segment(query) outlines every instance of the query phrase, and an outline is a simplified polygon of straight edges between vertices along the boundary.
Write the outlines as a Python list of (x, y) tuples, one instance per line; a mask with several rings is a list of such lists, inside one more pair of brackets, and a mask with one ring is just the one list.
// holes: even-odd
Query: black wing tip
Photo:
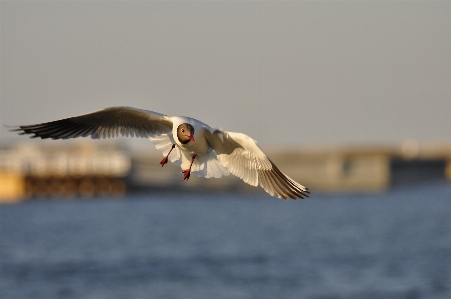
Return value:
[(67, 129), (67, 127), (73, 125), (70, 121), (70, 118), (63, 119), (44, 123), (42, 123), (27, 125), (11, 126), (7, 126), (11, 132), (18, 132), (19, 135), (32, 135), (28, 137), (33, 139), (35, 138), (46, 139), (50, 138), (54, 140), (62, 139), (66, 136), (61, 135), (61, 132), (58, 132), (58, 128), (63, 131)]
[(24, 130), (21, 127), (23, 126), (12, 126), (4, 124), (2, 125), (11, 132), (19, 132)]
[(309, 195), (306, 193), (311, 193), (309, 192), (303, 191), (298, 194), (295, 194), (298, 196), (294, 197), (295, 196), (291, 197), (293, 200), (297, 200), (298, 198), (302, 199), (309, 198)]
[(299, 198), (303, 199), (305, 198), (309, 198), (310, 196), (309, 197), (310, 192), (309, 189), (304, 187), (305, 189), (306, 190), (302, 190), (299, 194), (299, 196), (298, 194)]
[(302, 192), (301, 193), (294, 195), (283, 195), (279, 198), (281, 198), (288, 201), (290, 199), (294, 200), (301, 199), (309, 198), (309, 195), (306, 194)]
[(310, 193), (306, 187), (306, 190), (301, 191), (295, 190), (291, 190), (295, 192), (296, 193), (282, 194), (277, 195), (275, 196), (285, 200), (293, 199), (291, 200), (293, 200), (309, 198), (310, 197), (309, 195)]
[(10, 132), (18, 132), (18, 135), (29, 135), (33, 134), (35, 135), (29, 137), (32, 138), (42, 137), (41, 138), (43, 137), (37, 135), (36, 133), (31, 130), (26, 128), (28, 126), (18, 126), (10, 127), (12, 126), (7, 126)]
[[(33, 134), (33, 132), (31, 132), (24, 128), (27, 126), (12, 126), (4, 125), (9, 131), (10, 132), (17, 132), (18, 135), (24, 135)], [(30, 138), (34, 138), (38, 136), (30, 136)]]
[[(278, 168), (272, 161), (270, 161), (272, 166), (271, 172), (276, 175), (277, 178), (273, 181), (277, 184), (284, 189), (282, 194), (278, 194), (277, 198), (278, 197), (287, 200), (290, 198), (294, 200), (308, 198), (310, 193), (309, 189), (292, 180), (292, 179), (287, 176), (281, 171)], [(282, 185), (278, 184), (279, 181)]]

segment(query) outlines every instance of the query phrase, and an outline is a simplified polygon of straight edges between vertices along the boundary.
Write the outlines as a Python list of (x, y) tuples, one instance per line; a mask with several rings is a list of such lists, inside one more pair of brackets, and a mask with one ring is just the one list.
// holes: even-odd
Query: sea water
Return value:
[(0, 206), (0, 298), (190, 298), (410, 298), (451, 298), (451, 183), (442, 183), (434, 185), (403, 188), (376, 195), (318, 195), (313, 193), (309, 200), (285, 201), (265, 195), (246, 195), (229, 193), (189, 194), (176, 193), (144, 194), (117, 199), (99, 198), (91, 200), (57, 200), (30, 201), (22, 204)]

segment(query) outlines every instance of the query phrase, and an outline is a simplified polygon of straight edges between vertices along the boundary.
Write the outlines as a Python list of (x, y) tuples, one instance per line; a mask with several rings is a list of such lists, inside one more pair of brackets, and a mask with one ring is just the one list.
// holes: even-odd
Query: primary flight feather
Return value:
[(95, 139), (113, 137), (121, 135), (126, 136), (148, 138), (153, 142), (158, 150), (162, 151), (164, 157), (159, 164), (163, 166), (169, 161), (181, 166), (184, 180), (188, 180), (191, 173), (201, 177), (213, 177), (217, 178), (231, 174), (237, 176), (247, 183), (254, 186), (260, 185), (270, 195), (286, 199), (290, 198), (294, 199), (308, 197), (309, 192), (307, 188), (292, 179), (279, 170), (258, 146), (255, 140), (245, 134), (230, 132), (212, 128), (198, 120), (187, 117), (171, 117), (155, 112), (129, 107), (112, 107), (86, 114), (39, 124), (18, 126), (11, 129), (22, 134), (33, 134), (32, 138), (38, 138), (64, 139), (90, 136)]

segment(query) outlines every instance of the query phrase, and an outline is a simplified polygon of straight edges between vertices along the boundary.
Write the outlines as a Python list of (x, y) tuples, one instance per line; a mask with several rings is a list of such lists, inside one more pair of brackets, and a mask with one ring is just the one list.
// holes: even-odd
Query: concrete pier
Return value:
[[(201, 191), (206, 190), (244, 192), (263, 192), (259, 189), (248, 185), (232, 175), (218, 179), (208, 179), (191, 176), (190, 181), (183, 181), (179, 167), (170, 163), (161, 168), (160, 162), (162, 155), (155, 151), (132, 155), (128, 152), (115, 145), (101, 147), (91, 142), (67, 146), (38, 146), (25, 143), (21, 143), (0, 147), (0, 202), (16, 202), (26, 199), (49, 197), (97, 196), (159, 190), (182, 190)], [(451, 143), (433, 144), (408, 142), (397, 145), (379, 146), (347, 146), (311, 147), (283, 149), (277, 148), (266, 150), (267, 154), (282, 171), (295, 180), (308, 187), (312, 192), (331, 193), (343, 192), (350, 193), (382, 192), (394, 186), (424, 183), (451, 179)]]

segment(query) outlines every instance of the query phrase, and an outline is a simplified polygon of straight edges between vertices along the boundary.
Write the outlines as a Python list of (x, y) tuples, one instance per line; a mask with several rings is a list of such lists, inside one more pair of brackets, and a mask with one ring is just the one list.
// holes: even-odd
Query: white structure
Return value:
[(85, 144), (68, 147), (40, 147), (27, 143), (21, 143), (0, 151), (0, 172), (5, 172), (19, 174), (23, 176), (56, 176), (60, 177), (71, 176), (97, 176), (124, 177), (129, 173), (131, 166), (131, 157), (124, 151), (115, 147), (95, 147), (89, 144)]

